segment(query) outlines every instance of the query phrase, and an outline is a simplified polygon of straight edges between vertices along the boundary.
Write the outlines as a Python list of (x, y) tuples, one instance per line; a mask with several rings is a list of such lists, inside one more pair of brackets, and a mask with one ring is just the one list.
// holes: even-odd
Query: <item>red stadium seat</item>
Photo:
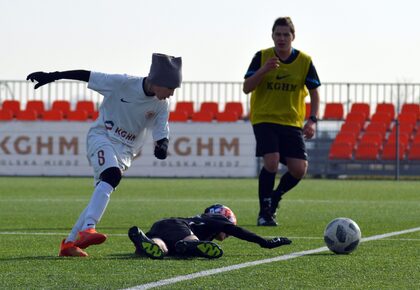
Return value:
[(242, 118), (243, 114), (243, 106), (241, 102), (227, 102), (225, 105), (224, 112), (236, 112), (238, 118)]
[(193, 102), (183, 101), (179, 102), (177, 102), (175, 107), (175, 111), (177, 112), (181, 112), (183, 111), (187, 113), (188, 118), (191, 118), (193, 113), (194, 113), (194, 106)]
[(372, 123), (376, 122), (383, 123), (389, 128), (390, 125), (393, 119), (393, 117), (390, 113), (386, 112), (377, 112), (372, 115), (371, 120)]
[(91, 101), (79, 101), (76, 103), (76, 107), (75, 111), (86, 111), (87, 115), (88, 113), (88, 118), (92, 118), (93, 113), (94, 115), (95, 110), (95, 106), (93, 102)]
[[(399, 126), (399, 133), (406, 133), (410, 135), (414, 132), (415, 126), (414, 124), (405, 123), (401, 123)], [(394, 125), (391, 130), (391, 135), (395, 135), (396, 133), (396, 126)]]
[(0, 121), (9, 121), (13, 120), (13, 112), (10, 110), (6, 109), (4, 110), (0, 110)]
[(415, 125), (417, 121), (418, 117), (419, 116), (415, 113), (409, 112), (405, 112), (407, 113), (400, 113), (398, 116), (398, 121), (402, 124), (404, 123), (411, 124)]
[(82, 110), (83, 111), (79, 111), (75, 110), (77, 111), (70, 111), (67, 116), (67, 120), (70, 121), (86, 121), (88, 118), (88, 113), (86, 111)]
[(17, 120), (22, 121), (33, 121), (37, 120), (37, 115), (38, 115), (36, 111), (34, 110), (24, 110), (26, 111), (21, 111), (17, 113), (16, 118)]
[(91, 115), (91, 119), (94, 120), (96, 120), (99, 116), (99, 111), (97, 111), (95, 110)]
[(4, 100), (2, 106), (2, 110), (8, 110), (12, 112), (13, 113), (13, 117), (16, 117), (18, 113), (19, 112), (21, 111), (20, 106), (20, 102), (16, 100)]
[(412, 141), (412, 145), (419, 144), (420, 144), (420, 131), (417, 131), (416, 135), (413, 137)]
[(411, 146), (410, 150), (409, 148), (407, 159), (410, 160), (420, 160), (420, 143), (413, 143)]
[(361, 128), (365, 127), (364, 126), (365, 120), (366, 122), (367, 117), (364, 113), (360, 112), (354, 112), (347, 114), (345, 121), (346, 123), (351, 122), (360, 124)]
[(42, 120), (47, 121), (61, 121), (64, 119), (64, 115), (62, 111), (60, 110), (53, 110), (49, 111), (45, 111), (42, 117)]
[(353, 152), (353, 148), (354, 148), (351, 144), (347, 143), (334, 142), (331, 146), (329, 154), (329, 159), (332, 160), (336, 159), (351, 160), (352, 158)]
[(305, 120), (308, 120), (310, 116), (311, 112), (311, 103), (305, 103)]
[(412, 113), (416, 114), (418, 120), (419, 118), (420, 120), (420, 104), (410, 103), (405, 103), (402, 105), (401, 112), (403, 114), (408, 113)]
[(216, 102), (202, 102), (200, 106), (200, 112), (211, 112), (213, 115), (214, 116), (219, 112), (218, 105), (218, 103)]
[(352, 144), (354, 147), (354, 144), (356, 144), (358, 136), (358, 134), (354, 132), (342, 132), (340, 131), (336, 136), (334, 140), (334, 143), (345, 143)]
[(378, 112), (385, 113), (389, 113), (391, 115), (391, 119), (393, 119), (395, 115), (395, 108), (393, 104), (391, 103), (378, 103), (376, 107), (375, 113), (380, 113)]
[(37, 118), (42, 118), (43, 115), (45, 111), (44, 102), (39, 100), (29, 100), (26, 105), (26, 110), (33, 110), (37, 112)]
[(323, 120), (342, 120), (344, 115), (344, 111), (342, 103), (327, 103), (325, 107), (323, 118)]
[(366, 103), (353, 103), (351, 107), (350, 113), (357, 112), (365, 114), (367, 120), (368, 119), (370, 118), (370, 105)]
[(226, 112), (221, 112), (216, 115), (216, 120), (219, 122), (234, 122), (238, 121), (239, 118), (237, 112), (231, 111), (224, 111)]
[[(390, 142), (392, 143), (389, 143), (385, 144), (381, 157), (382, 160), (395, 160), (396, 158), (396, 143)], [(406, 148), (406, 144), (399, 144), (399, 158), (401, 161), (404, 157), (404, 155)]]
[(355, 159), (358, 160), (377, 160), (378, 158), (379, 153), (380, 149), (380, 145), (376, 143), (359, 143), (355, 152)]
[(192, 121), (195, 122), (212, 122), (212, 121), (214, 117), (213, 113), (208, 111), (198, 111), (200, 112), (195, 112), (192, 116)]
[(366, 127), (365, 131), (366, 133), (371, 132), (376, 132), (381, 134), (384, 135), (386, 134), (388, 128), (386, 124), (377, 122), (372, 122)]
[[(402, 132), (400, 132), (399, 135), (399, 142), (404, 144), (408, 144), (410, 140), (410, 134)], [(387, 143), (395, 143), (396, 141), (396, 134), (394, 133), (390, 133), (387, 140)]]
[(188, 115), (186, 111), (171, 111), (169, 117), (169, 121), (174, 122), (187, 122), (188, 120)]
[(62, 112), (64, 118), (67, 118), (68, 113), (71, 111), (70, 102), (65, 100), (57, 100), (52, 103), (51, 111), (52, 110), (58, 110)]
[(360, 142), (363, 143), (378, 143), (380, 146), (385, 138), (385, 134), (384, 134), (377, 132), (365, 132), (362, 136)]
[(341, 125), (340, 133), (341, 132), (352, 132), (356, 134), (357, 135), (359, 135), (360, 132), (362, 128), (363, 128), (361, 124), (356, 122), (347, 122), (347, 121)]

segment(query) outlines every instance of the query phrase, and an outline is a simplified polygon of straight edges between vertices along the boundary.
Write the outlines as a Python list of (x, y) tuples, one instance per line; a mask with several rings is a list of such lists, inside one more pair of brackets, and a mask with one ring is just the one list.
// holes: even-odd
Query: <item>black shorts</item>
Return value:
[(286, 157), (307, 160), (306, 148), (303, 137), (303, 132), (301, 128), (270, 123), (261, 123), (253, 125), (253, 129), (256, 140), (256, 156), (260, 157), (265, 155), (265, 154), (277, 152), (280, 154), (280, 162), (286, 165)]
[(173, 218), (164, 219), (160, 220), (153, 224), (150, 230), (145, 234), (150, 238), (159, 238), (164, 241), (168, 248), (169, 254), (173, 254), (175, 249), (175, 243), (180, 240), (184, 239), (184, 238), (193, 234), (187, 222), (180, 219)]

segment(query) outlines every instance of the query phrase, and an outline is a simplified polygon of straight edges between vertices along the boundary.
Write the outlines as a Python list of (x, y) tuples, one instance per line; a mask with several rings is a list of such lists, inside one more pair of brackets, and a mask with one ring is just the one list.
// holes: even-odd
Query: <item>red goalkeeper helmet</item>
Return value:
[(204, 213), (217, 214), (223, 215), (224, 216), (231, 222), (235, 225), (237, 224), (237, 221), (236, 216), (230, 208), (221, 204), (215, 204), (205, 209)]

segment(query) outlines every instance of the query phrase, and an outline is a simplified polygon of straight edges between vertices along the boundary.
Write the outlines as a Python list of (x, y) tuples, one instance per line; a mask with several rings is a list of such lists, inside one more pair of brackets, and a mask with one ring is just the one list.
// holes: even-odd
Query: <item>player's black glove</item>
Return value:
[(26, 79), (27, 80), (29, 80), (33, 82), (35, 81), (39, 82), (35, 85), (34, 89), (36, 89), (44, 85), (55, 81), (56, 80), (60, 79), (59, 74), (61, 73), (57, 72), (48, 73), (44, 72), (36, 72), (29, 74)]
[(154, 153), (155, 157), (162, 160), (165, 159), (166, 159), (167, 155), (168, 145), (169, 140), (166, 138), (162, 138), (164, 139), (158, 140), (156, 143), (158, 144), (155, 146)]
[(288, 245), (292, 243), (292, 241), (285, 237), (274, 237), (276, 238), (270, 239), (265, 241), (265, 243), (260, 244), (261, 247), (270, 249), (282, 246), (283, 245)]

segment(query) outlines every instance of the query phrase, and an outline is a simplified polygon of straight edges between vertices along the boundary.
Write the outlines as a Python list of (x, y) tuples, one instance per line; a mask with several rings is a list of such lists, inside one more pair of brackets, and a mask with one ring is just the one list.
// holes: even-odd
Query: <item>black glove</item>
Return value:
[(155, 146), (154, 153), (155, 157), (162, 160), (165, 159), (166, 159), (167, 155), (168, 145), (169, 140), (166, 138), (162, 138), (164, 139), (158, 140), (156, 143), (158, 144)]
[(292, 241), (285, 237), (275, 237), (275, 238), (267, 240), (262, 244), (260, 245), (261, 247), (270, 249), (282, 246), (283, 245), (288, 245), (292, 243)]
[(36, 72), (29, 74), (26, 79), (27, 80), (29, 80), (33, 82), (35, 81), (39, 82), (35, 85), (34, 89), (36, 89), (44, 85), (55, 81), (56, 80), (60, 79), (59, 74), (61, 73), (57, 72), (48, 73), (42, 72)]

